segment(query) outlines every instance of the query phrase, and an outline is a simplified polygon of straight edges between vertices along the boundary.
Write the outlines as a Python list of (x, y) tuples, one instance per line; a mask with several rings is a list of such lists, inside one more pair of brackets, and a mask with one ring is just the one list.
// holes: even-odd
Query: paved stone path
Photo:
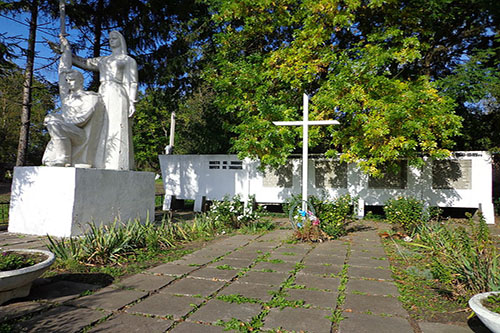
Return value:
[[(25, 316), (15, 329), (21, 332), (150, 332), (223, 332), (222, 321), (244, 326), (239, 322), (262, 322), (261, 331), (282, 329), (291, 331), (356, 333), (369, 332), (459, 333), (472, 332), (468, 327), (412, 321), (397, 299), (399, 293), (392, 279), (388, 261), (377, 233), (376, 224), (372, 223), (361, 231), (353, 233), (339, 240), (316, 244), (291, 244), (286, 241), (291, 234), (291, 230), (278, 230), (262, 235), (237, 235), (214, 242), (202, 249), (173, 262), (163, 264), (100, 289), (96, 286), (63, 280), (45, 284), (42, 279), (34, 287), (28, 299), (14, 301), (0, 308), (0, 320)], [(6, 233), (0, 233), (0, 248), (39, 248), (45, 245), (42, 237), (23, 237)], [(338, 323), (331, 323), (339, 315), (345, 318)]]

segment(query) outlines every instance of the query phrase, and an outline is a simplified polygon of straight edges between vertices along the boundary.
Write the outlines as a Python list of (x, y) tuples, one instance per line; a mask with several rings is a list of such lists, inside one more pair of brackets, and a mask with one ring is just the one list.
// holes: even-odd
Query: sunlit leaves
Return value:
[(283, 163), (288, 155), (299, 146), (299, 129), (272, 126), (272, 120), (298, 120), (301, 115), (301, 96), (303, 92), (313, 95), (310, 119), (338, 119), (342, 124), (336, 128), (311, 129), (311, 147), (318, 146), (331, 155), (340, 152), (342, 160), (358, 163), (366, 172), (377, 174), (383, 164), (407, 157), (411, 164), (419, 164), (423, 153), (439, 158), (446, 156), (453, 143), (451, 138), (459, 133), (461, 118), (453, 114), (454, 102), (449, 98), (444, 97), (433, 87), (427, 75), (400, 75), (404, 70), (423, 60), (422, 45), (417, 35), (406, 34), (399, 25), (372, 27), (368, 34), (361, 30), (359, 12), (367, 7), (379, 9), (395, 1), (349, 1), (313, 0), (298, 1), (275, 0), (238, 1), (219, 0), (209, 1), (215, 22), (221, 25), (221, 32), (216, 36), (218, 44), (214, 67), (206, 76), (217, 92), (217, 103), (221, 110), (236, 114), (240, 123), (235, 129), (239, 136), (233, 143), (240, 156), (250, 156), (271, 164)]

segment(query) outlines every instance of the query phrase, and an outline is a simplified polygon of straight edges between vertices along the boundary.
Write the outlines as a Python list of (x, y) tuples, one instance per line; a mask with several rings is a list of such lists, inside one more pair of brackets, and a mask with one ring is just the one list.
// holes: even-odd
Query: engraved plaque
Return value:
[(315, 184), (316, 188), (347, 188), (347, 164), (339, 161), (323, 160), (314, 160), (315, 168)]
[(293, 186), (292, 169), (292, 163), (288, 163), (282, 166), (281, 166), (276, 169), (268, 168), (264, 171), (263, 183), (263, 187), (273, 187), (290, 188)]
[(471, 182), (472, 160), (440, 160), (438, 161), (433, 161), (432, 174), (432, 187), (435, 189), (472, 189)]
[(395, 173), (389, 170), (384, 170), (384, 176), (381, 178), (369, 177), (368, 187), (374, 189), (405, 189), (407, 185), (407, 161), (399, 161), (399, 170)]

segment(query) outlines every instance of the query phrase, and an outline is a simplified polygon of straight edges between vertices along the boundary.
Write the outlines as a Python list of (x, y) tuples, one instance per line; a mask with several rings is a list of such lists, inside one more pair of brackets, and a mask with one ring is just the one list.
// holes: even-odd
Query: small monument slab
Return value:
[(290, 163), (288, 163), (283, 166), (281, 166), (276, 169), (267, 168), (264, 173), (263, 182), (263, 187), (272, 188), (276, 187), (287, 188), (291, 188), (293, 185), (293, 176), (292, 171), (293, 165)]
[(75, 168), (76, 167), (15, 167), (14, 172), (10, 207), (9, 232), (37, 235), (49, 235), (59, 237), (67, 237), (83, 234), (88, 228), (88, 223), (92, 222), (96, 224), (110, 224), (117, 219), (124, 222), (134, 219), (145, 221), (149, 216), (154, 217), (154, 173), (146, 172)]
[(432, 189), (453, 189), (468, 190), (472, 189), (471, 183), (472, 179), (471, 175), (472, 173), (472, 160), (468, 159), (461, 160), (441, 160), (433, 161), (432, 170)]
[(347, 188), (347, 164), (339, 161), (323, 160), (316, 160), (315, 163), (315, 182), (316, 188)]

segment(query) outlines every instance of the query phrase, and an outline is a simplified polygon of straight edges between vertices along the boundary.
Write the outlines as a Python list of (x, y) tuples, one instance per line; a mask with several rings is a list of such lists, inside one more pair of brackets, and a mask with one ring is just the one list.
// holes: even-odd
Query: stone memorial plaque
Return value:
[(437, 161), (433, 161), (432, 172), (432, 189), (463, 189), (468, 190), (472, 188), (471, 184), (472, 160), (441, 160)]
[(385, 175), (381, 178), (369, 177), (368, 187), (374, 189), (405, 189), (407, 185), (407, 161), (399, 161), (399, 170), (395, 173), (389, 170), (384, 171)]
[(347, 164), (339, 161), (323, 160), (314, 160), (315, 168), (315, 184), (316, 188), (347, 188)]
[(274, 188), (274, 187), (289, 188), (293, 187), (292, 168), (292, 163), (288, 163), (282, 166), (281, 166), (276, 169), (268, 168), (264, 171), (263, 178), (263, 187)]

